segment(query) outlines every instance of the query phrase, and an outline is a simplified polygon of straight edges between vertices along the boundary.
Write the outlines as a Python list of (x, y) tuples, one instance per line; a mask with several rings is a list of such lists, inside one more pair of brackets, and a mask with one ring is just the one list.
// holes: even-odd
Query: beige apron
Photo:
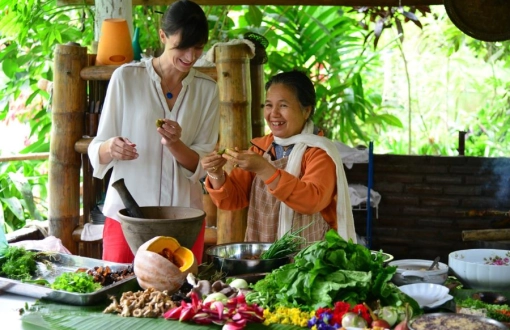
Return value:
[[(279, 214), (281, 201), (269, 193), (267, 186), (261, 178), (255, 176), (251, 187), (249, 208), (247, 218), (247, 228), (245, 237), (245, 241), (269, 242), (273, 242), (277, 239), (277, 235), (279, 219)], [(299, 234), (307, 240), (307, 245), (323, 239), (325, 234), (330, 228), (322, 216), (320, 212), (310, 215), (301, 214), (295, 211), (292, 223), (292, 230), (295, 230), (315, 221), (312, 225)], [(286, 157), (272, 161), (268, 151), (262, 156), (278, 169), (286, 169), (288, 158)]]

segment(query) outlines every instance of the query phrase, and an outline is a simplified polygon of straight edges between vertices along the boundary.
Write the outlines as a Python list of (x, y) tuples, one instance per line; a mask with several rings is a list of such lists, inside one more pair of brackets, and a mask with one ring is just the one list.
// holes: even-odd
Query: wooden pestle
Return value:
[(126, 208), (128, 215), (135, 218), (144, 218), (143, 214), (139, 206), (129, 191), (126, 186), (123, 177), (113, 183), (112, 186), (116, 189), (120, 196)]

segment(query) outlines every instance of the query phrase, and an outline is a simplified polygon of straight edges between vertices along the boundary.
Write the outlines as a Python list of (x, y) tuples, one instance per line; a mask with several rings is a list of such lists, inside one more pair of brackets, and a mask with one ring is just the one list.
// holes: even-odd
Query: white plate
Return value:
[(430, 304), (422, 306), (420, 306), (421, 308), (425, 307), (432, 308), (438, 307), (442, 305), (453, 298), (454, 297), (448, 294), (444, 298), (436, 301)]
[(414, 284), (404, 285), (399, 287), (400, 290), (417, 301), (421, 308), (426, 307), (432, 308), (440, 305), (453, 298), (449, 294), (449, 289), (442, 285), (430, 283), (416, 283)]

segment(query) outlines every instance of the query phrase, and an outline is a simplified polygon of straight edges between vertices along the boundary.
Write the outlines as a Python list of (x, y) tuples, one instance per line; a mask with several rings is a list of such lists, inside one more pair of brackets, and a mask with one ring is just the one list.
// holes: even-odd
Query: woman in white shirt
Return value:
[[(124, 205), (117, 191), (110, 185), (122, 177), (128, 189), (140, 206), (179, 206), (203, 209), (201, 184), (199, 180), (206, 174), (199, 163), (200, 158), (213, 150), (217, 142), (219, 126), (218, 93), (216, 82), (212, 78), (193, 69), (193, 65), (201, 55), (208, 40), (208, 25), (206, 17), (200, 6), (190, 0), (179, 0), (171, 5), (164, 14), (158, 36), (165, 47), (161, 56), (124, 65), (115, 70), (109, 83), (97, 135), (90, 144), (88, 152), (96, 177), (103, 178), (109, 169), (113, 168), (103, 210), (106, 217), (103, 239), (103, 260), (127, 263), (132, 262), (134, 257), (123, 235), (117, 213)], [(202, 258), (205, 224), (192, 250), (200, 264)], [(156, 128), (156, 120), (164, 118), (165, 124)]]

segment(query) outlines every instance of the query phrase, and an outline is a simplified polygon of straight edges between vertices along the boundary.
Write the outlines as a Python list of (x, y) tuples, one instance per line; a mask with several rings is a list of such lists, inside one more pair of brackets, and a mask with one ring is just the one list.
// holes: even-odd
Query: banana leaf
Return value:
[[(27, 309), (22, 316), (23, 328), (29, 330), (40, 330), (44, 329), (59, 330), (87, 330), (110, 329), (137, 329), (166, 330), (170, 329), (175, 330), (219, 330), (223, 327), (216, 325), (198, 325), (193, 323), (168, 320), (161, 318), (146, 318), (124, 317), (114, 314), (103, 314), (102, 312), (108, 304), (91, 306), (76, 306), (59, 304), (43, 300), (39, 300)], [(294, 326), (279, 324), (273, 324), (269, 326), (255, 323), (248, 323), (245, 330), (298, 330), (304, 328)]]

